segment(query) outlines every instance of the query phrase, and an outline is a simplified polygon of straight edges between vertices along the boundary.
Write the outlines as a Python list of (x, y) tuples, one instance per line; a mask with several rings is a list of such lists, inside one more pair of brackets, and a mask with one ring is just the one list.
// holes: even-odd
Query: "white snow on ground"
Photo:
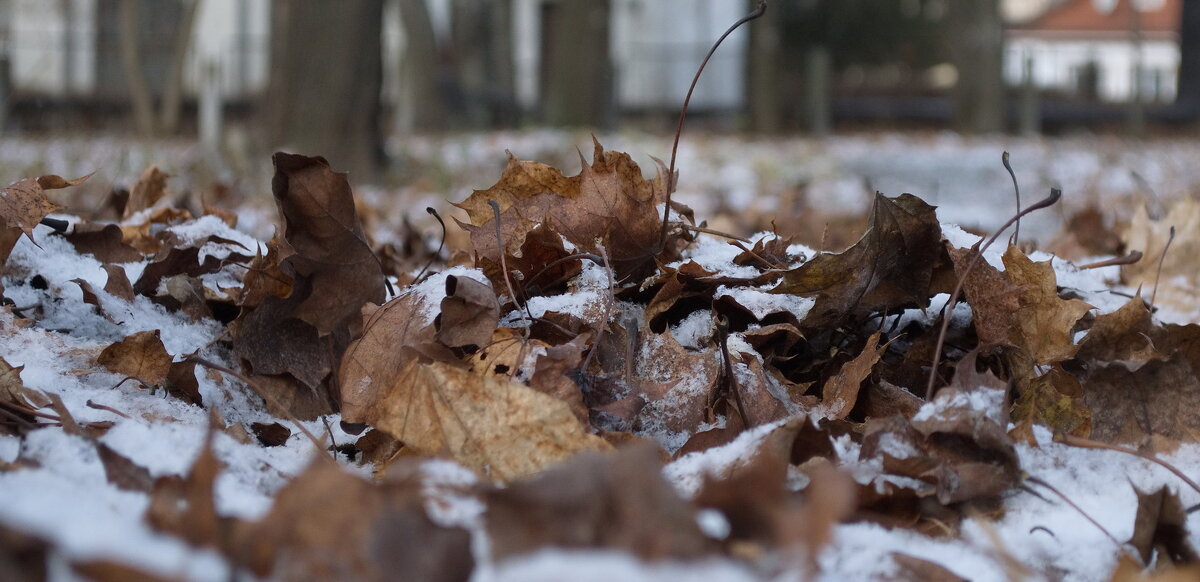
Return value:
[[(811, 203), (828, 210), (858, 211), (869, 198), (863, 182), (892, 196), (908, 190), (940, 205), (939, 216), (945, 222), (993, 229), (1015, 211), (998, 152), (1009, 148), (1027, 201), (1041, 197), (1052, 182), (1064, 186), (1066, 209), (1093, 201), (1120, 214), (1131, 207), (1113, 200), (1178, 197), (1200, 186), (1199, 147), (1195, 142), (1155, 141), (1132, 148), (1112, 141), (968, 139), (939, 134), (918, 137), (866, 136), (827, 139), (748, 142), (733, 138), (685, 137), (678, 164), (682, 171), (677, 199), (693, 206), (701, 217), (721, 209), (775, 211), (784, 190), (803, 186)], [(6, 292), (20, 310), (41, 309), (35, 325), (20, 325), (12, 313), (0, 313), (0, 356), (23, 369), (20, 377), (29, 388), (59, 395), (78, 421), (113, 421), (116, 425), (99, 440), (159, 476), (185, 473), (196, 457), (209, 427), (209, 413), (95, 368), (100, 349), (132, 332), (155, 329), (176, 359), (192, 352), (228, 365), (229, 353), (208, 345), (223, 332), (219, 325), (168, 312), (142, 297), (127, 303), (102, 291), (107, 276), (94, 259), (76, 254), (70, 244), (39, 226), (36, 246), (23, 237), (14, 250), (3, 273)], [(38, 459), (40, 466), (0, 472), (0, 523), (48, 538), (61, 552), (51, 564), (53, 579), (75, 579), (65, 563), (78, 558), (110, 558), (165, 575), (194, 580), (227, 580), (229, 567), (217, 554), (153, 532), (145, 523), (146, 496), (122, 491), (108, 483), (93, 444), (57, 429), (41, 429), (24, 438), (0, 437), (0, 462)], [(998, 521), (967, 523), (962, 540), (944, 540), (865, 523), (837, 525), (834, 540), (819, 557), (822, 581), (885, 579), (896, 571), (889, 553), (900, 552), (932, 560), (976, 581), (1007, 580), (1000, 555), (1009, 554), (1034, 572), (1034, 579), (1105, 580), (1119, 551), (1103, 533), (1053, 494), (1039, 489), (1045, 500), (1018, 489), (1007, 494)], [(473, 529), (475, 555), (482, 560), (476, 581), (596, 580), (743, 582), (762, 578), (734, 561), (645, 564), (621, 553), (548, 550), (500, 564), (487, 563), (487, 541), (480, 527), (482, 504), (466, 490), (476, 477), (451, 462), (423, 464), (430, 516), (438, 522)], [(1160, 466), (1122, 453), (1071, 448), (1052, 442), (1046, 430), (1035, 430), (1040, 446), (1017, 446), (1022, 469), (1059, 489), (1121, 541), (1129, 538), (1136, 508), (1134, 486), (1148, 491), (1165, 485), (1178, 492), (1184, 506), (1200, 503), (1200, 496)], [(0, 166), (15, 178), (52, 171), (72, 178), (100, 167), (108, 180), (128, 184), (152, 161), (187, 169), (196, 159), (184, 145), (137, 149), (113, 140), (23, 140), (0, 139)], [(225, 467), (216, 485), (219, 511), (250, 519), (264, 514), (280, 487), (303, 469), (316, 451), (297, 433), (282, 446), (267, 448), (217, 433), (214, 451)], [(457, 169), (478, 188), (494, 182), (507, 147), (526, 160), (575, 156), (563, 143), (591, 143), (562, 132), (411, 139), (398, 146), (416, 161)], [(682, 457), (664, 469), (664, 474), (685, 496), (694, 492), (705, 472), (718, 471), (747, 456), (771, 427), (758, 427), (724, 447)], [(205, 403), (229, 422), (275, 422), (239, 383), (199, 369), (197, 376)], [(1060, 286), (1075, 289), (1101, 313), (1118, 308), (1127, 299), (1114, 293), (1115, 268), (1081, 271), (1058, 259), (1053, 260)], [(706, 237), (689, 256), (728, 275), (741, 274), (727, 264), (740, 250), (714, 237)], [(222, 236), (254, 249), (258, 241), (208, 218), (175, 230), (180, 237)], [(600, 138), (609, 149), (655, 153), (669, 149), (666, 138), (622, 134)], [(1022, 236), (1044, 241), (1058, 228), (1060, 213), (1044, 211), (1023, 221)], [(682, 321), (675, 329), (684, 346), (697, 345), (712, 334), (711, 322), (699, 316)], [(442, 295), (446, 273), (484, 279), (478, 271), (458, 267), (427, 279), (417, 290), (435, 307)], [(1200, 476), (1200, 445), (1186, 444), (1164, 458), (1189, 475)], [(270, 235), (269, 213), (247, 208), (242, 225), (260, 239)], [(335, 417), (305, 424), (315, 434), (346, 442)], [(95, 287), (104, 314), (83, 303), (75, 278)], [(428, 185), (405, 195), (461, 200), (468, 191), (429, 192)], [(974, 240), (958, 227), (945, 226), (946, 236), (965, 248)], [(947, 298), (942, 295), (922, 314), (918, 309), (900, 317), (934, 317)], [(88, 401), (113, 407), (130, 418), (87, 406)], [(1200, 516), (1193, 514), (1186, 525), (1194, 535), (1200, 532)], [(1175, 321), (1198, 321), (1197, 313), (1173, 313)], [(145, 262), (124, 265), (133, 281)], [(45, 291), (28, 284), (35, 274), (47, 281)], [(229, 245), (210, 245), (203, 251), (219, 256)], [(1130, 175), (1135, 171), (1155, 190), (1152, 194)], [(365, 476), (369, 469), (347, 464), (346, 469)], [(999, 247), (986, 258), (998, 265)]]

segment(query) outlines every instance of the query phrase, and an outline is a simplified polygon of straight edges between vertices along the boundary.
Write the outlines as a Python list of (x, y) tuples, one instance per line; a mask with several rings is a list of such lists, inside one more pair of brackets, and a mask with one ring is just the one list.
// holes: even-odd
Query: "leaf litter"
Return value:
[[(139, 572), (167, 579), (218, 579), (236, 571), (280, 579), (325, 578), (382, 579), (400, 570), (420, 580), (536, 579), (588, 567), (637, 579), (683, 579), (705, 572), (726, 580), (841, 579), (1005, 579), (1014, 558), (1034, 579), (1135, 579), (1144, 570), (1195, 566), (1187, 509), (1200, 498), (1157, 465), (1131, 454), (1070, 448), (1055, 437), (1065, 434), (1137, 449), (1195, 473), (1200, 418), (1192, 414), (1200, 356), (1195, 324), (1163, 324), (1139, 295), (1119, 304), (1105, 295), (1115, 285), (1046, 253), (991, 249), (965, 278), (963, 303), (949, 316), (939, 311), (973, 253), (976, 238), (938, 220), (935, 208), (914, 195), (874, 196), (862, 238), (843, 251), (814, 251), (777, 232), (758, 233), (743, 243), (695, 233), (691, 215), (678, 206), (663, 239), (660, 221), (670, 182), (663, 167), (649, 180), (627, 154), (604, 149), (596, 140), (592, 162), (577, 177), (512, 155), (497, 184), (462, 201), (473, 258), (387, 292), (380, 249), (365, 233), (348, 182), (322, 159), (277, 153), (273, 186), (282, 228), (265, 244), (237, 231), (215, 213), (197, 218), (167, 202), (165, 174), (147, 169), (116, 230), (69, 215), (63, 237), (37, 224), (53, 206), (25, 203), (3, 209), (16, 236), (4, 268), (3, 358), (0, 480), (11, 494), (0, 506), (0, 526), (15, 533), (4, 551), (49, 552), (78, 572), (101, 579)], [(950, 317), (944, 358), (930, 361), (944, 317)], [(1034, 487), (1041, 482), (1068, 491), (1075, 508)], [(47, 563), (36, 559), (12, 567), (33, 576)], [(76, 485), (93, 492), (69, 505)]]

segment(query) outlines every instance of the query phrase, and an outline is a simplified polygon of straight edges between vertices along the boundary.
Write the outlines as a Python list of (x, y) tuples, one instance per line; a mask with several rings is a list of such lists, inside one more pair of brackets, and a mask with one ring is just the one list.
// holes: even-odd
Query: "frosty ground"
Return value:
[[(1141, 204), (1166, 206), (1200, 188), (1199, 146), (1191, 142), (1155, 141), (1131, 144), (1110, 139), (1018, 140), (966, 140), (950, 135), (873, 135), (819, 140), (746, 140), (709, 136), (686, 140), (681, 148), (679, 198), (720, 229), (746, 235), (769, 228), (771, 220), (809, 211), (830, 223), (858, 220), (874, 189), (892, 195), (912, 191), (937, 206), (945, 235), (968, 247), (973, 239), (957, 225), (989, 233), (1014, 212), (1011, 181), (999, 160), (1007, 149), (1022, 190), (1030, 200), (1042, 197), (1052, 184), (1065, 190), (1062, 209), (1036, 214), (1022, 224), (1023, 236), (1052, 249), (1067, 213), (1095, 203), (1115, 222), (1127, 221)], [(103, 314), (84, 302), (79, 279), (101, 290), (108, 279), (99, 263), (41, 227), (15, 247), (4, 272), (5, 291), (17, 310), (39, 304), (45, 313), (34, 325), (19, 325), (12, 310), (0, 315), (0, 354), (13, 366), (25, 366), (20, 377), (27, 388), (58, 394), (77, 421), (113, 421), (100, 441), (158, 476), (186, 473), (203, 444), (211, 422), (208, 412), (94, 368), (98, 350), (136, 331), (157, 330), (170, 354), (200, 353), (229, 365), (230, 354), (207, 347), (223, 333), (219, 326), (168, 311), (140, 296), (129, 302), (98, 292)], [(0, 474), (0, 525), (47, 539), (52, 545), (52, 579), (75, 579), (70, 563), (105, 558), (169, 577), (202, 580), (228, 579), (229, 569), (221, 555), (154, 532), (143, 520), (148, 498), (111, 486), (92, 443), (49, 427), (19, 437), (0, 437), (0, 462), (38, 461)], [(1003, 499), (1003, 517), (968, 519), (960, 539), (946, 540), (866, 523), (840, 524), (819, 559), (822, 580), (874, 580), (900, 576), (893, 552), (925, 558), (971, 580), (1010, 580), (1023, 566), (1031, 579), (1106, 580), (1121, 549), (1078, 511), (1058, 499), (1012, 489)], [(49, 172), (75, 177), (97, 169), (93, 195), (107, 184), (128, 184), (152, 161), (178, 176), (172, 188), (205, 191), (215, 179), (233, 183), (241, 191), (239, 232), (211, 216), (176, 228), (179, 238), (222, 237), (254, 250), (271, 235), (274, 214), (263, 169), (242, 168), (184, 144), (140, 144), (94, 140), (9, 140), (0, 144), (0, 164), (12, 180)], [(494, 182), (504, 163), (504, 150), (574, 171), (573, 149), (589, 147), (586, 135), (540, 132), (410, 140), (395, 143), (401, 186), (358, 186), (355, 193), (375, 212), (366, 219), (375, 240), (400, 239), (405, 218), (436, 247), (436, 229), (422, 210), (427, 205), (443, 208)], [(478, 580), (759, 580), (764, 574), (732, 560), (680, 563), (644, 563), (620, 553), (552, 550), (495, 564), (489, 557), (481, 502), (460, 489), (479, 477), (444, 460), (424, 464), (427, 509), (436, 522), (470, 528)], [(1187, 507), (1200, 502), (1200, 496), (1164, 468), (1129, 454), (1073, 448), (1051, 442), (1049, 431), (1037, 431), (1039, 446), (1018, 445), (1022, 470), (1055, 486), (1119, 541), (1130, 538), (1137, 503), (1133, 487), (1145, 491), (1168, 485)], [(217, 482), (217, 510), (223, 514), (254, 519), (267, 512), (277, 491), (321, 452), (296, 433), (282, 446), (266, 447), (218, 433), (213, 444), (224, 468)], [(1135, 290), (1119, 281), (1116, 267), (1079, 270), (1065, 260), (1053, 261), (1060, 286), (1075, 289), (1102, 314), (1119, 308)], [(687, 497), (702, 476), (744, 456), (771, 427), (759, 427), (725, 446), (681, 457), (665, 467), (664, 475)], [(203, 401), (229, 423), (275, 422), (239, 383), (219, 374), (197, 374)], [(670, 146), (665, 138), (636, 134), (601, 137), (607, 147), (639, 154), (664, 154)], [(1200, 447), (1187, 443), (1163, 459), (1187, 474), (1200, 477)], [(1163, 308), (1157, 316), (1179, 323), (1198, 323), (1200, 315), (1183, 297)], [(305, 426), (335, 445), (353, 441), (332, 417)], [(701, 514), (702, 528), (718, 539), (729, 526), (719, 516)], [(687, 255), (701, 263), (723, 242), (706, 239)], [(837, 444), (844, 467), (854, 472), (857, 454), (848, 440)], [(818, 221), (806, 224), (813, 245), (822, 238)], [(124, 265), (130, 280), (137, 280), (144, 262)], [(368, 477), (371, 469), (342, 460), (348, 470)], [(96, 201), (63, 201), (69, 208), (94, 208)], [(1200, 524), (1192, 514), (1186, 525), (1194, 534)], [(1072, 256), (1078, 264), (1105, 257)], [(214, 244), (204, 253), (230, 252)], [(125, 415), (89, 406), (89, 402), (109, 407)], [(933, 317), (917, 310), (906, 317)], [(38, 274), (45, 284), (28, 284)]]

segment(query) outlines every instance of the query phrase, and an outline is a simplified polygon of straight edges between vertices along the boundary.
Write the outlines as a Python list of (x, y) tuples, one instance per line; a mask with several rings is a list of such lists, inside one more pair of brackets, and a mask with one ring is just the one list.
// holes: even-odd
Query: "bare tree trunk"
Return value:
[(177, 133), (182, 103), (184, 71), (191, 46), (191, 41), (201, 0), (191, 0), (186, 8), (185, 16), (180, 26), (179, 33), (176, 37), (173, 58), (164, 89), (161, 107), (161, 129), (164, 134), (172, 134)]
[(543, 104), (546, 122), (554, 125), (573, 126), (603, 126), (607, 124), (612, 105), (612, 67), (609, 48), (610, 0), (563, 0), (555, 6), (554, 21), (544, 28), (552, 35), (542, 56), (548, 60), (545, 68), (547, 75), (544, 86)]
[[(768, 12), (766, 16), (747, 28), (750, 36), (750, 46), (747, 52), (748, 64), (747, 101), (750, 112), (751, 130), (757, 133), (774, 133), (782, 130), (782, 105), (779, 70), (781, 41), (779, 31), (781, 19), (779, 12)], [(750, 0), (750, 9), (754, 9), (759, 0)]]
[(405, 39), (405, 46), (402, 64), (400, 104), (404, 110), (398, 112), (400, 130), (433, 131), (444, 130), (447, 126), (447, 113), (438, 86), (438, 78), (440, 70), (437, 44), (428, 9), (424, 0), (398, 0)]
[(513, 127), (519, 122), (519, 112), (516, 95), (515, 50), (513, 39), (513, 0), (494, 0), (491, 4), (489, 67), (487, 67), (492, 97), (492, 125), (499, 127)]
[(1002, 73), (1003, 45), (1003, 26), (999, 10), (999, 0), (955, 0), (947, 3), (950, 32), (950, 55), (958, 73), (958, 79), (953, 92), (955, 111), (955, 129), (965, 133), (987, 133), (1003, 131), (1004, 122), (1004, 85)]
[(135, 121), (140, 135), (148, 137), (155, 134), (155, 126), (153, 100), (145, 79), (138, 44), (139, 31), (138, 22), (138, 0), (121, 0), (119, 17), (120, 45), (123, 67), (126, 75)]
[(307, 0), (277, 0), (272, 6), (277, 10), (272, 22), (272, 37), (279, 37), (271, 58), (273, 72), (265, 106), (266, 136), (271, 146), (286, 148), (301, 154), (326, 156), (335, 168), (349, 170), (355, 181), (375, 180), (384, 160), (380, 119), (382, 74), (382, 32), (383, 0), (342, 0), (338, 2), (315, 2)]

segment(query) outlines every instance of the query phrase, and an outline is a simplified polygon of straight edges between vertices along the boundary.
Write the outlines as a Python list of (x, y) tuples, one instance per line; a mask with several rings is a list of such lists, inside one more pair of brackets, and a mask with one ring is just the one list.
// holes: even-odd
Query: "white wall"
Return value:
[[(1129, 101), (1133, 94), (1133, 80), (1137, 54), (1133, 43), (1119, 39), (1105, 40), (1071, 40), (1030, 37), (1010, 38), (1006, 45), (1005, 78), (1012, 85), (1021, 84), (1024, 59), (1032, 57), (1033, 61), (1033, 82), (1038, 88), (1071, 91), (1077, 90), (1077, 71), (1092, 61), (1099, 67), (1099, 98), (1113, 102)], [(1174, 99), (1180, 50), (1175, 42), (1166, 40), (1147, 40), (1142, 43), (1141, 58), (1143, 72), (1142, 91), (1144, 99), (1168, 102)], [(1153, 79), (1156, 75), (1159, 81), (1158, 96), (1154, 95)]]
[[(72, 94), (86, 94), (96, 85), (96, 0), (11, 0), (7, 50), (11, 60), (11, 79), (14, 89), (22, 92), (61, 96)], [(191, 96), (197, 93), (204, 64), (213, 63), (219, 67), (222, 93), (228, 96), (251, 95), (266, 85), (269, 58), (268, 45), (270, 0), (200, 0), (201, 4), (192, 38), (192, 49), (185, 70), (185, 88)]]

